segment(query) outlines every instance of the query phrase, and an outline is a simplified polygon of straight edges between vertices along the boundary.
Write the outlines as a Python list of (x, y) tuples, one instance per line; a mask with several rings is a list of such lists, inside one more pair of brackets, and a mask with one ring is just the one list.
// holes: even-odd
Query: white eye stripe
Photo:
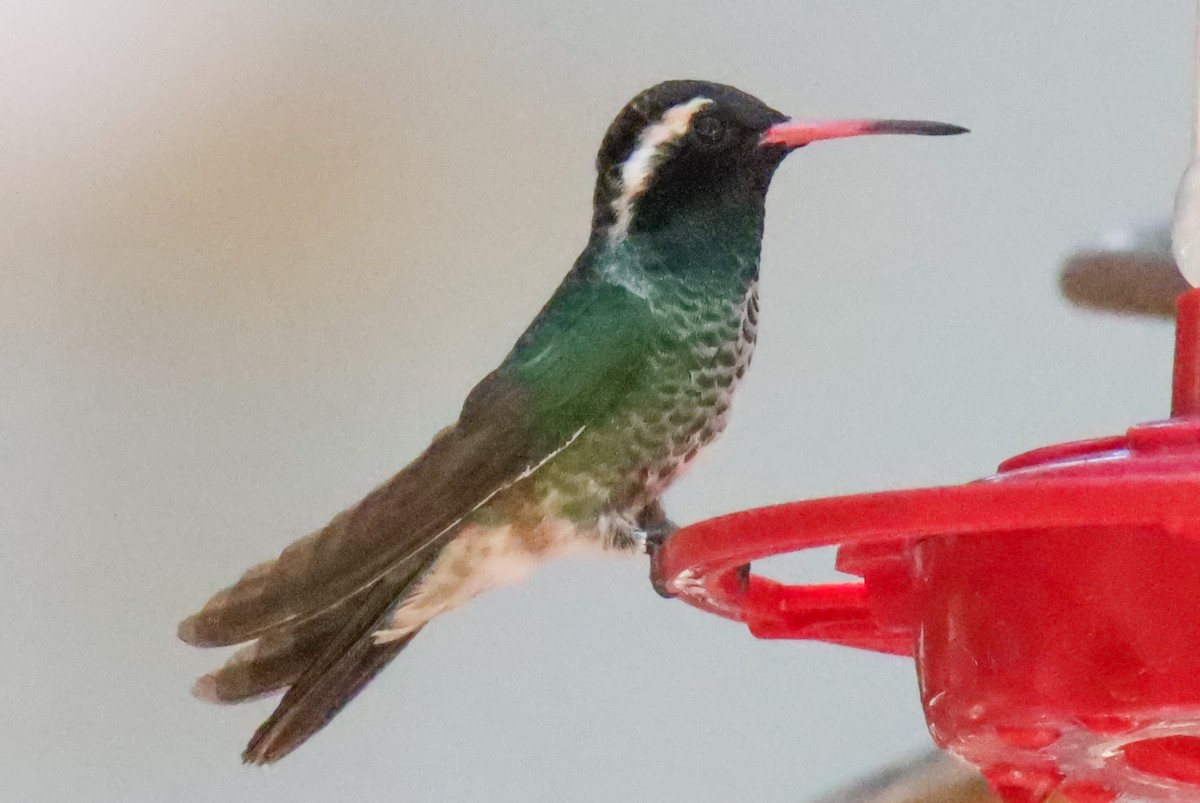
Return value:
[(634, 149), (620, 167), (621, 192), (612, 203), (615, 220), (609, 232), (611, 240), (621, 239), (627, 232), (631, 221), (634, 201), (645, 189), (648, 181), (666, 147), (686, 134), (693, 118), (700, 109), (712, 103), (710, 98), (698, 97), (667, 109), (658, 121), (643, 130)]

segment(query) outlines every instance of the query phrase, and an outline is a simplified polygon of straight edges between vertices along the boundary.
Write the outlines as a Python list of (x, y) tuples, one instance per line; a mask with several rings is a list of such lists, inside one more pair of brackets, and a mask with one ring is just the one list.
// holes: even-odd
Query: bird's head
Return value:
[(608, 129), (597, 158), (598, 177), (594, 200), (593, 229), (615, 241), (638, 229), (651, 229), (666, 225), (682, 210), (719, 203), (749, 206), (761, 210), (772, 174), (789, 152), (818, 140), (873, 134), (949, 135), (966, 132), (962, 127), (936, 122), (895, 120), (794, 121), (754, 97), (731, 86), (694, 80), (667, 81), (645, 90), (627, 104)]

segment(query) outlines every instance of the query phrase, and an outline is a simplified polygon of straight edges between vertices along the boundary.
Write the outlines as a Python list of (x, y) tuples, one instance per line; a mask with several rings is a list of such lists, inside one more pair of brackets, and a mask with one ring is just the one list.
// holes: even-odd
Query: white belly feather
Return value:
[(374, 633), (376, 644), (394, 641), (410, 634), (438, 615), (461, 606), (477, 595), (493, 588), (521, 584), (542, 562), (574, 553), (603, 550), (602, 539), (584, 536), (573, 523), (562, 518), (542, 523), (531, 531), (521, 531), (512, 525), (494, 526), (468, 525), (447, 545), (404, 603), (394, 611), (387, 627)]

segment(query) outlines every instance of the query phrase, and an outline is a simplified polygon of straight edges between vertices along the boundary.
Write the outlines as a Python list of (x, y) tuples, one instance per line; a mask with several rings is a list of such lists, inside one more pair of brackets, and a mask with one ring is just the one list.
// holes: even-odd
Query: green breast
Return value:
[(639, 383), (629, 388), (625, 403), (606, 418), (583, 432), (576, 443), (538, 473), (535, 484), (540, 495), (570, 518), (581, 520), (607, 512), (630, 516), (662, 494), (686, 463), (725, 429), (732, 395), (748, 367), (754, 347), (757, 311), (756, 289), (752, 283), (738, 299), (723, 299), (718, 303), (681, 283), (660, 307), (668, 325), (650, 346), (647, 368)]
[(688, 461), (725, 428), (732, 394), (750, 363), (758, 315), (756, 289), (761, 223), (754, 216), (695, 219), (691, 225), (641, 233), (618, 242), (594, 241), (500, 368), (530, 391), (534, 420), (546, 443), (571, 443), (514, 490), (547, 511), (587, 525), (604, 516), (631, 516), (662, 493)]

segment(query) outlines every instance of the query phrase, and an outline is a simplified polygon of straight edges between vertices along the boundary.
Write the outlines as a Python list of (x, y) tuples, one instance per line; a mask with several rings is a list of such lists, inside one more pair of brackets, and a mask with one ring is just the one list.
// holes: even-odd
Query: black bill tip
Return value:
[(950, 136), (968, 133), (971, 131), (964, 127), (952, 124), (932, 121), (910, 120), (889, 120), (874, 120), (871, 126), (873, 130), (869, 133), (932, 136)]

